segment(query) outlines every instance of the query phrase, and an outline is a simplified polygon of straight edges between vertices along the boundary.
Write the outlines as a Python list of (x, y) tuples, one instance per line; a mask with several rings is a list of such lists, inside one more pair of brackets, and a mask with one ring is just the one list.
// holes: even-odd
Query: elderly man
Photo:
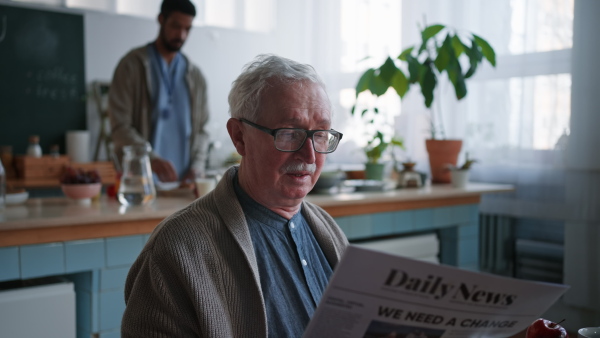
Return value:
[(160, 337), (300, 337), (312, 315), (335, 267), (348, 243), (343, 233), (330, 216), (320, 208), (303, 200), (318, 178), (327, 154), (335, 150), (343, 134), (331, 129), (332, 108), (322, 82), (312, 67), (273, 55), (262, 55), (248, 65), (233, 84), (229, 97), (231, 117), (227, 123), (227, 130), (242, 159), (240, 166), (230, 168), (213, 191), (163, 221), (157, 227), (129, 273), (126, 284), (125, 297), (127, 305), (122, 324), (122, 336)]

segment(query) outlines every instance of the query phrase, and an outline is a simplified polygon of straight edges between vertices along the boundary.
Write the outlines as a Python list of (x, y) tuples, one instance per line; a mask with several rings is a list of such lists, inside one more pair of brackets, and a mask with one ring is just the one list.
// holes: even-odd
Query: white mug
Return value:
[(197, 197), (201, 197), (208, 193), (215, 188), (216, 184), (216, 180), (213, 178), (196, 178), (195, 181), (196, 191)]
[(588, 327), (586, 328), (582, 328), (578, 330), (578, 337), (581, 338), (600, 338), (600, 327)]

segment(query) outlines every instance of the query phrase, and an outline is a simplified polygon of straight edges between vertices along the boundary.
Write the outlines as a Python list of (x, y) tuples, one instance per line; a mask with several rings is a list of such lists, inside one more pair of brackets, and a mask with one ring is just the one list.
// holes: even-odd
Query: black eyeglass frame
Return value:
[[(274, 144), (275, 148), (279, 151), (286, 152), (295, 152), (301, 149), (309, 137), (311, 138), (312, 142), (313, 149), (318, 153), (326, 154), (334, 152), (339, 144), (343, 136), (342, 133), (332, 129), (328, 130), (307, 130), (299, 128), (284, 128), (270, 129), (266, 127), (259, 125), (248, 120), (243, 118), (239, 118), (238, 120), (251, 126), (259, 130), (271, 135), (274, 139)], [(294, 150), (281, 150), (275, 145), (276, 135), (279, 130), (299, 130), (304, 131), (306, 136), (298, 148)], [(330, 151), (320, 151), (315, 148), (315, 143), (313, 137), (316, 132), (327, 132), (339, 136), (336, 144), (334, 148)]]

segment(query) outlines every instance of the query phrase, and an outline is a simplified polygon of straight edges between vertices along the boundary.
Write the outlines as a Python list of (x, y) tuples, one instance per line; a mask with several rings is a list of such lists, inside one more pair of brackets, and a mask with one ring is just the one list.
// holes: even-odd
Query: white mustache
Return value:
[(296, 172), (308, 172), (313, 175), (316, 170), (316, 164), (314, 163), (310, 164), (299, 162), (301, 163), (295, 162), (297, 163), (291, 163), (284, 165), (281, 169), (283, 173)]

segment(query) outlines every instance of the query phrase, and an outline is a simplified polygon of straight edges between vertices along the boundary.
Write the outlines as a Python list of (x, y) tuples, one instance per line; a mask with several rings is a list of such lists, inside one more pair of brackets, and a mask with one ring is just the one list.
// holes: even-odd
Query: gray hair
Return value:
[(257, 56), (254, 60), (244, 66), (242, 72), (232, 84), (232, 87), (228, 97), (231, 118), (244, 118), (252, 121), (256, 121), (259, 115), (260, 101), (262, 93), (269, 88), (278, 85), (289, 85), (306, 81), (318, 84), (326, 91), (325, 85), (313, 67), (307, 64), (301, 64), (295, 61), (272, 54), (262, 54)]

